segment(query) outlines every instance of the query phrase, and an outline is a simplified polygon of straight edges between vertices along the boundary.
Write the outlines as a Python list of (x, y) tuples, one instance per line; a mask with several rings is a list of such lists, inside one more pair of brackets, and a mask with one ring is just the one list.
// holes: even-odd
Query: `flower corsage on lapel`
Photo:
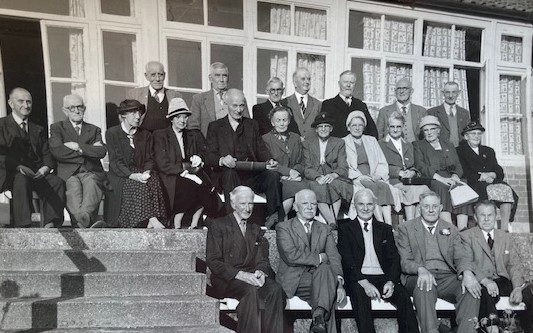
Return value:
[(445, 228), (445, 229), (440, 230), (440, 234), (445, 236), (449, 236), (451, 233), (450, 229), (449, 228)]

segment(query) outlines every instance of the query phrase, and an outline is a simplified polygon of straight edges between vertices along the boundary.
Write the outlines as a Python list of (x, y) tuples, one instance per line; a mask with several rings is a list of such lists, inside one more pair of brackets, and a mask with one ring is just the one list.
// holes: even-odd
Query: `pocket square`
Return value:
[(387, 240), (383, 240), (382, 243), (387, 243)]
[(507, 249), (506, 251), (505, 249), (504, 254), (506, 254), (506, 255), (510, 253)]

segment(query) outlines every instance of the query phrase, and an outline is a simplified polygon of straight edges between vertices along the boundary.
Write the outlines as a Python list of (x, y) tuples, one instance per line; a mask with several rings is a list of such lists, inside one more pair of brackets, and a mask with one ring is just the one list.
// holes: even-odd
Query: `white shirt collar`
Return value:
[(182, 139), (183, 135), (183, 131), (180, 132), (178, 131), (172, 126), (172, 129), (175, 134), (177, 137), (181, 137)]
[(70, 118), (69, 121), (72, 125), (74, 129), (77, 125), (81, 130), (83, 122), (83, 121), (79, 124), (73, 123), (75, 122), (70, 121)]
[(401, 104), (400, 102), (396, 101), (397, 106), (399, 110), (402, 110), (402, 107), (406, 107), (406, 112), (409, 112), (411, 104), (411, 102), (407, 102), (406, 104)]
[(27, 118), (24, 120), (13, 112), (11, 113), (15, 121), (19, 126), (19, 128), (22, 122), (26, 122), (27, 125), (28, 123), (28, 118)]
[[(299, 218), (298, 217), (299, 222), (302, 224), (302, 227), (303, 225), (305, 230), (305, 223), (306, 223), (308, 222), (303, 220)], [(310, 220), (312, 221), (308, 221), (310, 225), (310, 227), (311, 227), (314, 221), (315, 220)]]
[(366, 221), (361, 220), (358, 216), (357, 219), (360, 225), (362, 230), (364, 231), (364, 223), (368, 223), (368, 227), (367, 227), (369, 231), (372, 230), (372, 223), (373, 219), (371, 218), (370, 220)]
[(228, 119), (231, 126), (234, 131), (236, 131), (237, 128), (239, 124), (239, 122), (234, 119), (228, 114)]
[(238, 224), (240, 224), (243, 219), (241, 219), (241, 218), (234, 210), (233, 214)]
[(305, 98), (303, 100), (305, 106), (307, 107), (308, 99), (308, 94), (302, 95), (299, 93), (295, 91), (294, 93), (297, 100), (298, 105), (299, 104), (301, 100), (301, 97)]
[[(151, 97), (152, 95), (153, 97), (156, 92), (156, 90), (150, 85), (149, 84), (149, 89)], [(161, 101), (161, 98), (164, 94), (164, 88), (163, 88), (158, 91), (157, 92), (158, 98), (159, 96)]]
[(424, 220), (425, 219), (421, 219), (421, 220), (427, 231), (429, 231), (428, 227), (433, 226), (434, 228), (432, 230), (432, 234), (434, 235), (438, 225), (439, 221), (438, 220), (435, 224), (431, 225), (427, 224)]
[(492, 239), (494, 240), (494, 229), (493, 229), (489, 232), (488, 232), (484, 230), (482, 230), (483, 234), (484, 237), (487, 242), (488, 239), (488, 234), (490, 234)]
[(347, 97), (341, 94), (338, 95), (346, 102), (348, 101), (352, 102), (353, 98), (353, 96), (351, 96)]
[[(456, 110), (456, 104), (450, 105), (449, 104), (445, 102), (444, 105), (445, 110), (448, 115), (451, 113), (449, 112), (454, 112), (454, 117), (457, 111)], [(455, 112), (453, 111), (451, 110), (455, 110)]]
[(137, 129), (138, 128), (130, 129), (130, 131), (128, 131), (125, 125), (124, 121), (122, 122), (121, 123), (121, 127), (124, 132), (129, 135), (134, 135), (136, 133)]

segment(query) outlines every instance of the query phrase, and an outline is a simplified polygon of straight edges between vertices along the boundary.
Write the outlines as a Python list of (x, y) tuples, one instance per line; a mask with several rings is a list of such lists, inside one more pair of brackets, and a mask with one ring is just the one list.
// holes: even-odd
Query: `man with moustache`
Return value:
[(424, 107), (412, 103), (411, 98), (413, 91), (411, 81), (407, 78), (402, 78), (396, 82), (395, 92), (396, 100), (393, 104), (387, 105), (380, 109), (376, 124), (380, 140), (387, 136), (389, 128), (388, 119), (395, 112), (400, 113), (405, 119), (403, 130), (403, 138), (408, 142), (412, 142), (421, 139), (419, 126), (420, 120), (428, 113)]
[(420, 201), (419, 205), (421, 216), (401, 224), (398, 226), (397, 246), (400, 254), (402, 271), (401, 280), (408, 292), (412, 293), (417, 315), (418, 322), (423, 333), (437, 333), (439, 324), (435, 306), (438, 297), (454, 304), (456, 309), (457, 333), (477, 332), (471, 320), (478, 315), (481, 292), (481, 288), (474, 274), (473, 264), (467, 255), (457, 228), (450, 223), (438, 218), (442, 208), (439, 194), (429, 191), (420, 195)]
[[(224, 118), (228, 113), (228, 107), (225, 101), (225, 96), (228, 90), (229, 76), (229, 71), (227, 66), (220, 62), (215, 62), (210, 65), (209, 72), (209, 79), (211, 87), (209, 91), (204, 92), (194, 95), (190, 109), (191, 113), (188, 124), (188, 129), (197, 129), (201, 130), (202, 134), (207, 137), (208, 126), (212, 122)], [(249, 118), (250, 116), (245, 98), (244, 105), (243, 116)]]
[(355, 90), (356, 74), (348, 70), (340, 74), (338, 83), (339, 87), (339, 94), (333, 98), (324, 100), (322, 104), (321, 111), (326, 113), (335, 120), (335, 124), (333, 124), (333, 132), (330, 134), (335, 137), (342, 138), (349, 134), (349, 133), (345, 125), (347, 117), (352, 111), (362, 111), (367, 119), (367, 124), (363, 134), (373, 136), (377, 139), (378, 137), (378, 132), (374, 121), (369, 112), (366, 104), (353, 96)]
[(371, 306), (371, 299), (386, 300), (397, 306), (399, 333), (412, 333), (419, 332), (418, 326), (410, 297), (400, 281), (400, 258), (395, 244), (392, 227), (385, 223), (377, 221), (373, 217), (375, 205), (375, 198), (373, 192), (369, 189), (361, 189), (354, 196), (354, 204), (357, 215), (356, 219), (340, 223), (338, 233), (338, 248), (342, 258), (342, 265), (345, 273), (346, 289), (351, 301), (352, 307), (359, 332), (371, 333), (375, 332)]
[(230, 200), (233, 211), (227, 216), (214, 220), (210, 226), (207, 234), (206, 257), (207, 265), (212, 272), (211, 283), (217, 297), (228, 297), (235, 298), (240, 302), (236, 309), (238, 320), (237, 332), (248, 333), (254, 332), (273, 333), (283, 332), (283, 314), (285, 306), (285, 299), (283, 290), (274, 278), (274, 273), (269, 263), (268, 250), (268, 241), (264, 238), (263, 233), (258, 225), (246, 222), (252, 214), (254, 193), (248, 186), (237, 186), (230, 194)]
[(315, 333), (324, 332), (337, 332), (334, 307), (336, 298), (340, 304), (344, 299), (345, 293), (343, 288), (344, 280), (342, 274), (341, 259), (336, 247), (331, 228), (315, 219), (317, 208), (317, 201), (315, 193), (307, 188), (298, 192), (295, 196), (294, 209), (296, 213), (296, 217), (286, 222), (278, 224), (276, 228), (277, 246), (281, 258), (277, 275), (277, 280), (283, 288), (288, 298), (297, 296), (311, 305), (313, 319), (310, 330)]
[(295, 92), (281, 101), (282, 105), (289, 107), (292, 111), (295, 125), (297, 125), (298, 131), (294, 133), (300, 134), (303, 140), (317, 135), (311, 125), (321, 109), (321, 102), (308, 94), (311, 86), (311, 75), (308, 69), (303, 67), (299, 67), (295, 71), (292, 76)]
[(146, 111), (142, 117), (140, 127), (152, 131), (165, 128), (169, 126), (170, 122), (166, 117), (170, 99), (181, 97), (181, 94), (177, 91), (164, 88), (164, 82), (166, 74), (163, 66), (160, 62), (154, 61), (149, 61), (145, 67), (145, 77), (149, 84), (148, 86), (131, 89), (127, 93), (127, 99), (133, 99), (138, 101), (145, 106)]

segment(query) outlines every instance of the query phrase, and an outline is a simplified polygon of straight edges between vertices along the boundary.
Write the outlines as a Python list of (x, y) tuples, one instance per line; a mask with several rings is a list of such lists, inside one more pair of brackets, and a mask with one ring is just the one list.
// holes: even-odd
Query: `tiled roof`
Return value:
[(521, 12), (533, 13), (533, 0), (457, 0), (457, 2), (466, 3), (477, 5), (485, 7), (503, 9)]

